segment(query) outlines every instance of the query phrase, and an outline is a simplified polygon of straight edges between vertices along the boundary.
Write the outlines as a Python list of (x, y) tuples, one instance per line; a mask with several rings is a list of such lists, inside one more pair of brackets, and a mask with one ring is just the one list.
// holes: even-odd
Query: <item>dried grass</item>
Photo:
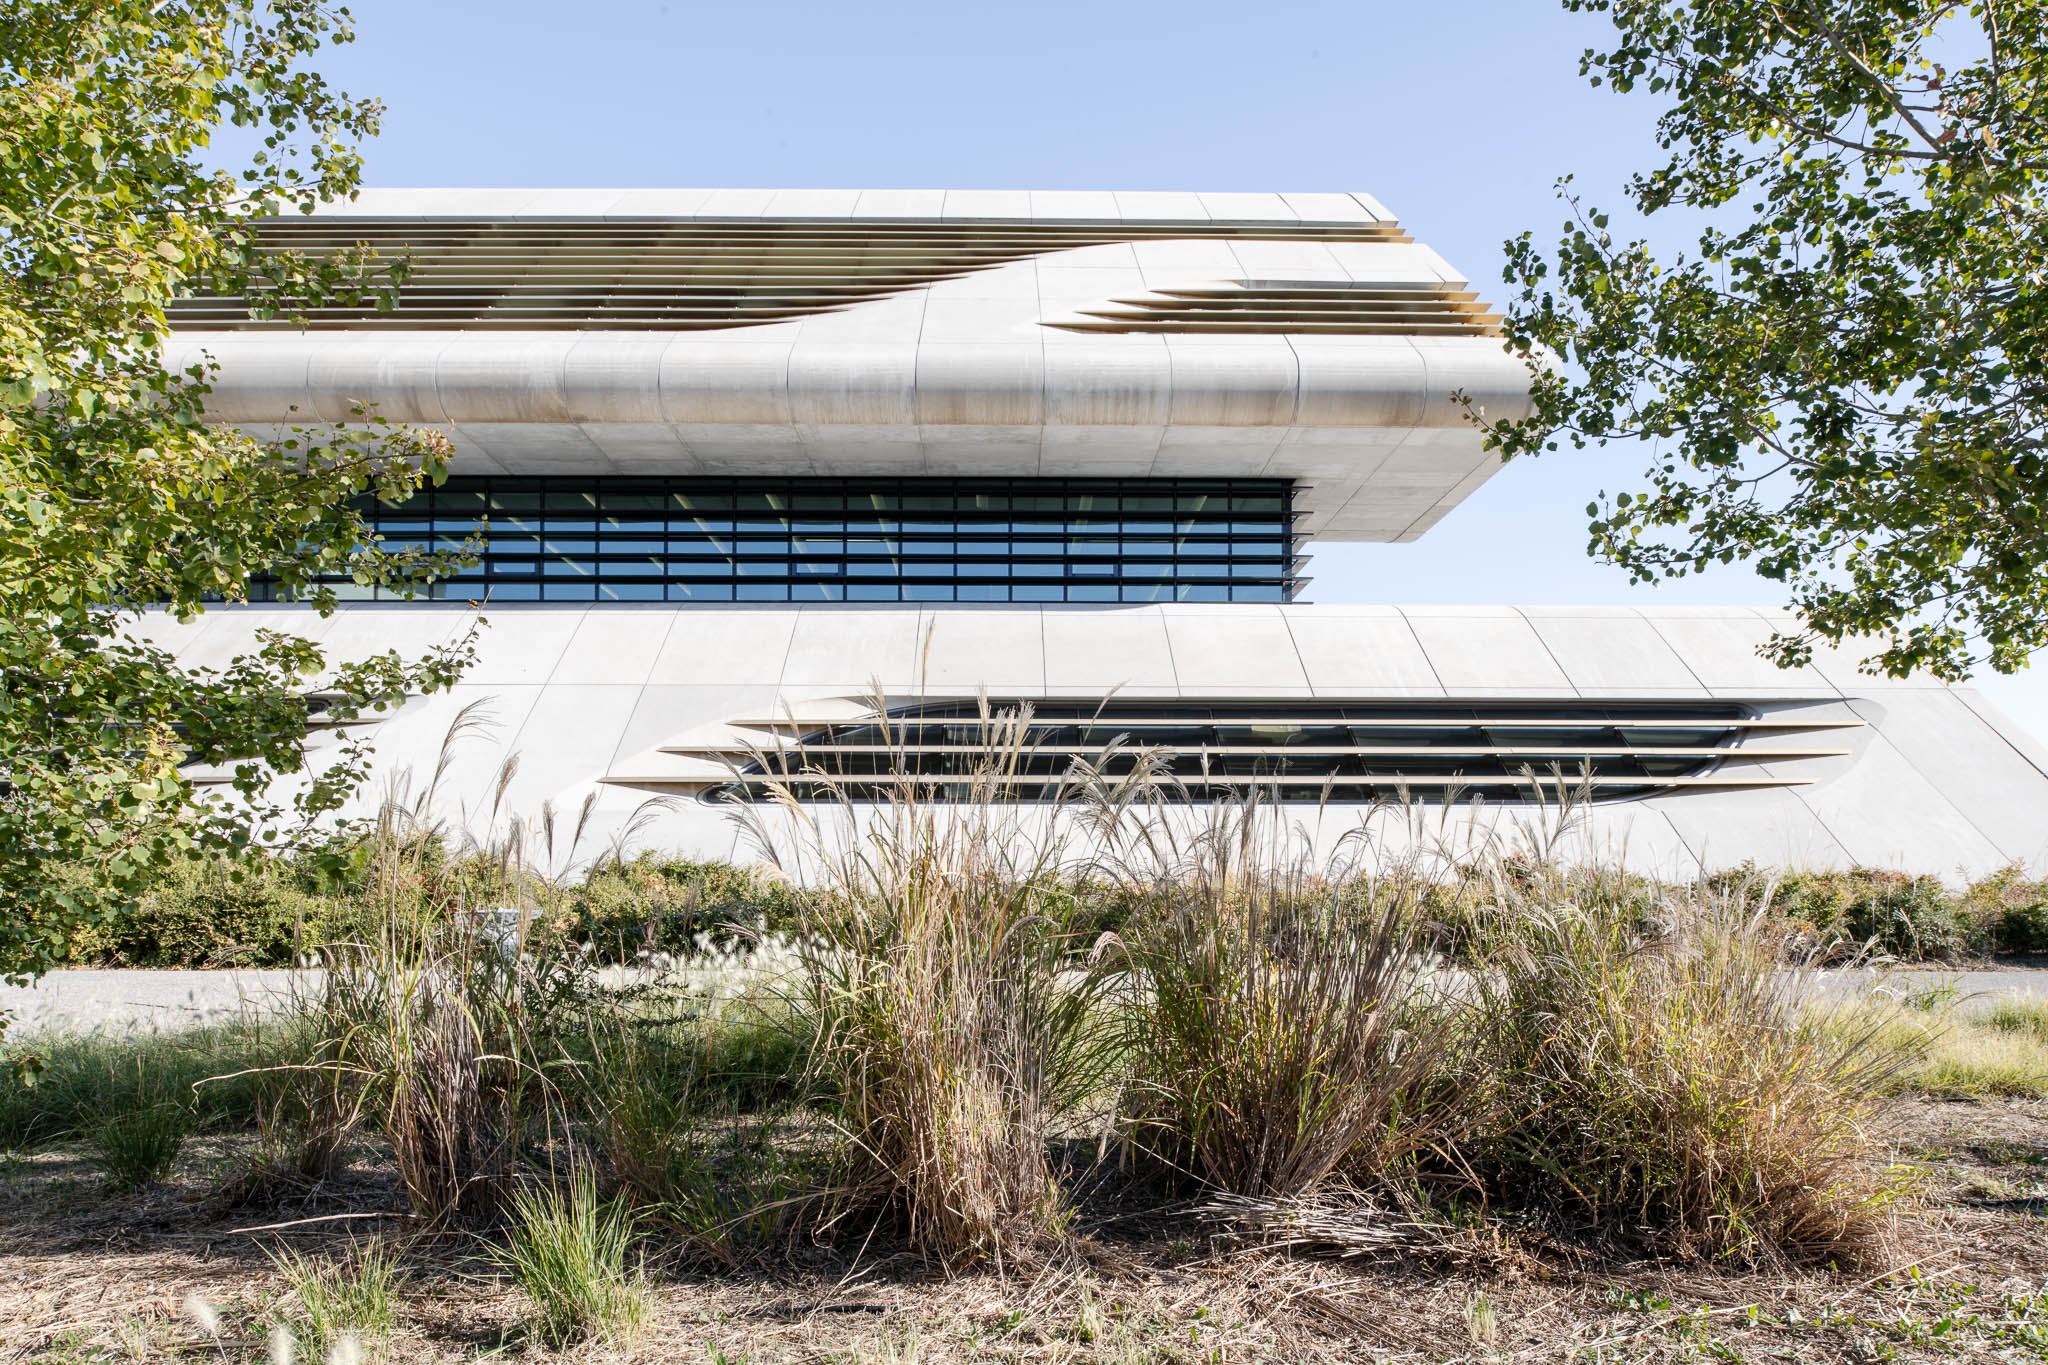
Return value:
[(1467, 1115), (1448, 1076), (1464, 1004), (1442, 989), (1416, 939), (1423, 887), (1407, 877), (1368, 877), (1321, 856), (1285, 823), (1285, 812), (1254, 794), (1246, 802), (1212, 808), (1203, 822), (1174, 827), (1142, 844), (1154, 862), (1127, 942), (1135, 973), (1128, 1009), (1138, 1075), (1137, 1117), (1154, 1150), (1187, 1164), (1210, 1186), (1234, 1195), (1285, 1200), (1310, 1194), (1341, 1171), (1356, 1181), (1376, 1181), (1446, 1143)]
[[(1032, 1257), (1064, 1237), (1068, 1214), (1047, 1147), (1104, 1088), (1117, 1057), (1100, 1028), (1117, 972), (1077, 936), (1073, 898), (1057, 894), (1070, 824), (1083, 807), (1079, 780), (1039, 805), (1020, 804), (1008, 795), (1034, 757), (1027, 711), (993, 713), (984, 701), (976, 750), (945, 778), (895, 783), (881, 802), (867, 803), (854, 779), (818, 769), (784, 770), (765, 789), (770, 804), (743, 817), (762, 853), (802, 887), (804, 1005), (817, 1028), (813, 1052), (861, 1182), (900, 1208), (911, 1243), (952, 1266)], [(796, 836), (780, 840), (770, 823), (779, 818)], [(799, 799), (799, 789), (823, 793), (824, 801)]]
[(1547, 1208), (1563, 1222), (1656, 1254), (1774, 1264), (1872, 1264), (1884, 1259), (1892, 1187), (1874, 1157), (1870, 1128), (1888, 1086), (1908, 1060), (1873, 1016), (1848, 1029), (1812, 1008), (1811, 972), (1771, 924), (1738, 894), (1701, 888), (1660, 908), (1661, 928), (1652, 932), (1607, 904), (1551, 900), (1542, 878), (1525, 879), (1500, 895), (1494, 948), (1474, 977), (1502, 1087), (1502, 1117), (1483, 1154), (1504, 1197)]

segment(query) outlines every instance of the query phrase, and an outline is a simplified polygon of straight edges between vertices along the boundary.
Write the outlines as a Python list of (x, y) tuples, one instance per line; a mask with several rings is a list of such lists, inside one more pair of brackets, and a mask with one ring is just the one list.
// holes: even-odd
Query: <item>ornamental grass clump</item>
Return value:
[(506, 1244), (495, 1255), (502, 1269), (511, 1275), (533, 1304), (530, 1328), (541, 1345), (558, 1348), (586, 1339), (627, 1342), (644, 1327), (652, 1304), (643, 1269), (627, 1265), (636, 1236), (634, 1215), (624, 1203), (601, 1201), (589, 1170), (574, 1172), (565, 1190), (555, 1185), (515, 1191), (509, 1204), (510, 1224)]
[(347, 1350), (346, 1341), (367, 1347), (374, 1358), (383, 1358), (396, 1323), (403, 1268), (395, 1249), (380, 1239), (352, 1244), (345, 1258), (313, 1257), (288, 1248), (268, 1253), (293, 1303), (277, 1312), (277, 1323), (311, 1359), (327, 1359)]
[[(948, 1265), (1028, 1256), (1064, 1235), (1068, 1214), (1047, 1145), (1076, 1126), (1089, 1103), (1104, 1100), (1115, 1055), (1113, 1030), (1104, 1028), (1117, 971), (1076, 927), (1076, 900), (1062, 893), (1061, 857), (1088, 775), (1041, 772), (1026, 710), (994, 713), (984, 704), (974, 738), (944, 776), (923, 773), (898, 748), (878, 777), (779, 765), (780, 755), (764, 755), (766, 804), (748, 808), (744, 818), (760, 849), (798, 885), (803, 1004), (817, 1029), (812, 1055), (834, 1121), (846, 1142), (857, 1188), (884, 1199), (900, 1213), (912, 1243)], [(1041, 800), (1018, 800), (1027, 784)]]
[(189, 1109), (172, 1099), (137, 1102), (104, 1115), (88, 1132), (87, 1156), (90, 1163), (104, 1173), (114, 1190), (133, 1191), (162, 1180), (173, 1168), (193, 1127)]
[(1138, 1083), (1134, 1099), (1144, 1145), (1229, 1195), (1296, 1200), (1339, 1175), (1356, 1184), (1377, 1181), (1452, 1138), (1479, 1092), (1452, 1077), (1462, 1004), (1439, 980), (1414, 937), (1424, 883), (1409, 876), (1359, 877), (1319, 859), (1287, 828), (1283, 813), (1254, 794), (1242, 803), (1213, 809), (1205, 821), (1173, 838), (1174, 854), (1154, 878), (1148, 903), (1127, 935), (1137, 998), (1131, 1014)]
[(1910, 1061), (1875, 1010), (1850, 1017), (1815, 1006), (1809, 962), (1742, 896), (1702, 889), (1663, 908), (1654, 931), (1596, 901), (1546, 900), (1540, 879), (1495, 902), (1503, 918), (1486, 959), (1473, 975), (1509, 1120), (1478, 1155), (1490, 1164), (1504, 1198), (1548, 1213), (1570, 1229), (1655, 1254), (1777, 1265), (1866, 1262), (1882, 1253), (1890, 1190), (1868, 1128), (1893, 1077)]
[[(529, 909), (508, 925), (495, 909), (509, 901), (531, 905), (535, 884), (547, 880), (533, 868), (528, 846), (538, 834), (551, 851), (556, 836), (550, 807), (531, 829), (514, 819), (508, 832), (459, 861), (447, 857), (439, 792), (458, 744), (486, 724), (472, 705), (449, 727), (434, 771), (415, 795), (408, 776), (394, 781), (368, 836), (367, 914), (360, 938), (330, 945), (319, 987), (300, 1006), (320, 1039), (308, 1064), (349, 1124), (371, 1126), (387, 1142), (414, 1214), (433, 1220), (493, 1212), (518, 1175), (522, 1145), (561, 1136), (567, 1126), (565, 1099), (553, 1076), (565, 1070), (564, 1044), (589, 999), (587, 963), (560, 945), (528, 934)], [(484, 823), (493, 829), (517, 761), (508, 759), (499, 772)]]

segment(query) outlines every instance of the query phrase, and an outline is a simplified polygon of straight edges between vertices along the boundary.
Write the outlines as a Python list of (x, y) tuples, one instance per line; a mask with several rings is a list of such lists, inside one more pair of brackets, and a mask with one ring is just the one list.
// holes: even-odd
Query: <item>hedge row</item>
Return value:
[[(75, 964), (166, 967), (287, 965), (325, 945), (354, 938), (369, 921), (366, 887), (323, 888), (309, 870), (281, 860), (189, 863), (109, 923), (75, 936), (69, 956)], [(1985, 955), (2048, 953), (2048, 880), (2030, 880), (2011, 868), (1956, 892), (1935, 879), (1882, 870), (1773, 874), (1750, 868), (1715, 875), (1715, 882), (1771, 887), (1773, 912), (1819, 937), (1872, 945), (1902, 959), (1950, 961)], [(546, 893), (538, 920), (540, 931), (588, 944), (604, 960), (629, 960), (644, 951), (688, 954), (706, 934), (722, 938), (744, 924), (786, 929), (795, 919), (791, 891), (773, 880), (730, 864), (690, 862), (648, 854)], [(1084, 921), (1100, 931), (1122, 928), (1129, 897), (1109, 884), (1076, 882), (1059, 890), (1090, 904)], [(1645, 879), (1605, 876), (1597, 895), (1639, 901), (1643, 915), (1654, 914), (1660, 888)], [(1448, 889), (1434, 911), (1454, 952), (1471, 908)]]

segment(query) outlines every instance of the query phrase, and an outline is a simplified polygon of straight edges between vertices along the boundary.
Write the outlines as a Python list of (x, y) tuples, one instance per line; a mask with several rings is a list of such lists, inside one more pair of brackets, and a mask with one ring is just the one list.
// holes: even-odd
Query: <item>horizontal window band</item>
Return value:
[[(1349, 717), (1277, 715), (1252, 719), (1234, 716), (1105, 716), (1099, 720), (1036, 715), (1020, 723), (1030, 728), (1070, 726), (1083, 722), (1096, 729), (1134, 729), (1199, 725), (1282, 727), (1413, 728), (1513, 728), (1558, 729), (1576, 726), (1636, 729), (1674, 728), (1691, 730), (1857, 728), (1868, 724), (1860, 718), (1826, 719), (1772, 716), (1664, 716), (1630, 715), (1614, 718), (1482, 715), (1476, 718), (1438, 715), (1396, 713), (1391, 715)], [(743, 728), (803, 730), (949, 723), (935, 719), (808, 717), (740, 718), (726, 723)], [(992, 718), (991, 727), (1000, 728), (1004, 722)]]
[[(1344, 745), (1266, 746), (1206, 745), (1172, 749), (1177, 756), (1198, 758), (1205, 755), (1286, 758), (1308, 756), (1408, 757), (1425, 756), (1435, 760), (1457, 755), (1554, 759), (1601, 758), (1672, 758), (1782, 760), (1846, 757), (1853, 751), (1841, 748), (1757, 749), (1723, 747), (1553, 746), (1497, 746), (1448, 744), (1420, 749), (1401, 746)], [(840, 745), (828, 743), (807, 743), (785, 752), (802, 756), (867, 754), (896, 755), (909, 759), (924, 755), (967, 755), (987, 752), (985, 745)], [(727, 758), (734, 753), (730, 745), (663, 746), (660, 752), (693, 757)], [(1026, 747), (1016, 752), (1082, 759), (1101, 752), (1100, 748)]]
[(349, 600), (617, 600), (650, 601), (1270, 602), (1288, 600), (1299, 590), (1302, 563), (1290, 482), (1282, 479), (831, 477), (785, 478), (458, 476), (394, 505), (355, 501), (378, 550), (393, 553), (433, 549), (474, 554), (476, 562), (416, 595), (357, 585), (351, 573), (320, 580)]
[[(1333, 785), (1341, 787), (1370, 787), (1390, 794), (1397, 788), (1433, 787), (1458, 789), (1539, 787), (1549, 790), (1568, 790), (1583, 785), (1642, 789), (1787, 787), (1813, 785), (1814, 778), (1758, 774), (1663, 777), (1539, 774), (1505, 776), (1417, 775), (1396, 779), (1337, 778)], [(794, 770), (785, 775), (765, 774), (689, 777), (660, 775), (606, 776), (596, 780), (610, 785), (698, 791), (736, 785), (752, 787), (809, 782), (821, 785), (831, 778)], [(1083, 780), (1082, 776), (1008, 781), (998, 777), (979, 779), (970, 774), (865, 774), (845, 779), (847, 785), (894, 786), (973, 786), (994, 789), (1013, 787), (1073, 788)], [(1310, 790), (1332, 785), (1333, 779), (1322, 776), (1229, 775), (1202, 778), (1182, 785), (1239, 789), (1275, 786)]]
[(1862, 719), (1760, 712), (1749, 702), (1642, 699), (1589, 700), (1359, 701), (1242, 700), (1162, 701), (965, 698), (908, 703), (883, 712), (738, 717), (729, 721), (731, 740), (660, 746), (657, 751), (701, 768), (720, 764), (729, 771), (611, 779), (630, 785), (699, 792), (709, 799), (755, 799), (777, 781), (809, 801), (865, 790), (885, 795), (910, 787), (959, 795), (997, 784), (1027, 800), (1054, 794), (1092, 768), (1108, 780), (1125, 780), (1148, 766), (1171, 799), (1209, 799), (1263, 786), (1289, 799), (1378, 800), (1399, 793), (1490, 792), (1505, 800), (1584, 787), (1604, 802), (1684, 790), (1803, 785), (1807, 780), (1766, 766), (1852, 756), (1847, 746), (1794, 739), (1751, 747), (1751, 735), (1849, 729)]
[[(499, 570), (489, 564), (458, 572), (465, 581), (536, 582), (568, 573), (583, 574), (611, 584), (714, 584), (745, 580), (792, 583), (829, 577), (850, 584), (883, 585), (907, 581), (901, 573), (847, 571), (836, 565), (795, 571), (785, 565), (746, 561), (719, 574), (684, 568), (666, 572), (652, 569), (622, 569), (617, 565), (595, 566), (578, 559), (543, 560), (540, 570), (530, 566)], [(1103, 574), (1103, 582), (1130, 587), (1219, 585), (1224, 586), (1285, 585), (1288, 580), (1276, 569), (1263, 569), (1254, 573), (1198, 575)], [(924, 581), (969, 585), (1004, 584), (1018, 581), (1014, 572), (987, 570), (958, 570), (949, 570)], [(333, 576), (317, 578), (313, 581), (329, 585), (354, 582), (353, 577)]]

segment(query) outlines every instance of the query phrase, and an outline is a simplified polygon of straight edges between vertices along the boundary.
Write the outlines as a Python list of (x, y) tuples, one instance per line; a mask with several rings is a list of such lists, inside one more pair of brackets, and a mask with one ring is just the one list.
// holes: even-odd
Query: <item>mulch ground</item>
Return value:
[[(1181, 1219), (1105, 1227), (1056, 1264), (952, 1277), (875, 1243), (807, 1252), (793, 1265), (716, 1272), (654, 1265), (656, 1313), (630, 1349), (596, 1345), (549, 1353), (523, 1337), (524, 1300), (492, 1270), (473, 1238), (414, 1238), (400, 1327), (380, 1354), (392, 1361), (858, 1361), (929, 1365), (958, 1361), (1311, 1361), (2048, 1360), (2048, 1103), (1904, 1101), (1887, 1120), (1896, 1159), (1914, 1169), (1913, 1193), (1898, 1210), (1897, 1262), (1888, 1273), (1770, 1275), (1569, 1255), (1510, 1235), (1444, 1255), (1317, 1256), (1213, 1241)], [(272, 1315), (290, 1309), (270, 1257), (285, 1247), (309, 1255), (340, 1254), (354, 1235), (408, 1236), (389, 1174), (372, 1164), (286, 1208), (223, 1210), (212, 1192), (238, 1155), (231, 1143), (195, 1141), (171, 1181), (135, 1197), (110, 1196), (74, 1152), (0, 1158), (0, 1362), (262, 1361)], [(219, 1334), (206, 1334), (185, 1304), (196, 1295), (219, 1313)]]

